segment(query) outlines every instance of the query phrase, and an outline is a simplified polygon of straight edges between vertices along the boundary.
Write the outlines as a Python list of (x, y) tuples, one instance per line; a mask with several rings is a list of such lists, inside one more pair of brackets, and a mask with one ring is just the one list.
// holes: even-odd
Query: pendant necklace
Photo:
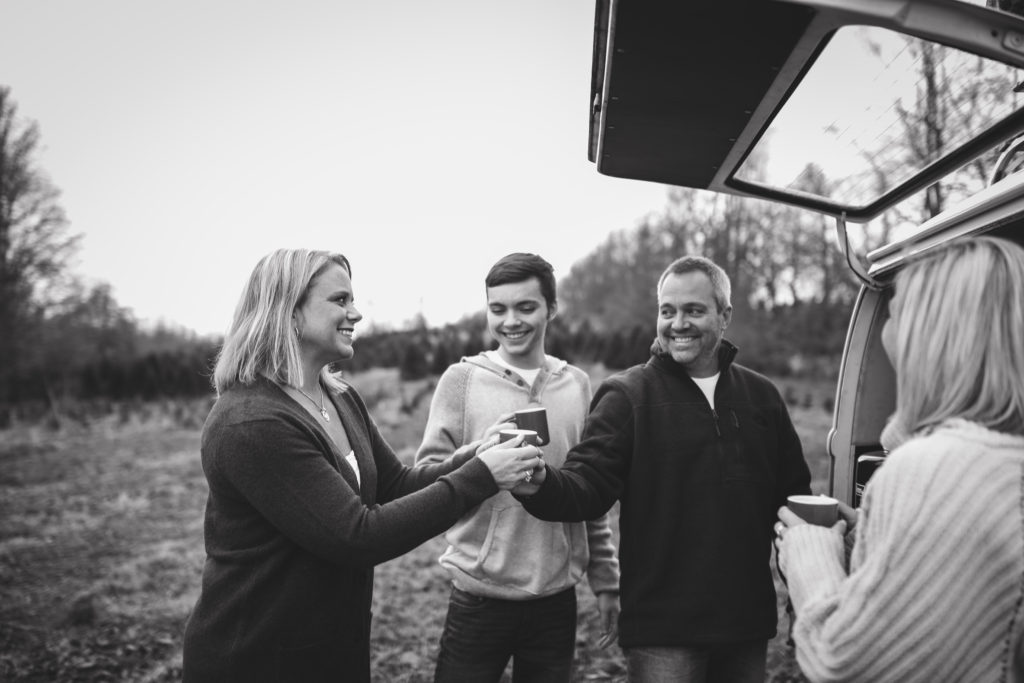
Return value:
[[(326, 408), (322, 388), (318, 381), (318, 388), (320, 391), (320, 398), (319, 411), (325, 421), (330, 422), (330, 417)], [(316, 406), (317, 402), (304, 391), (300, 387), (296, 386), (295, 388), (312, 403)]]

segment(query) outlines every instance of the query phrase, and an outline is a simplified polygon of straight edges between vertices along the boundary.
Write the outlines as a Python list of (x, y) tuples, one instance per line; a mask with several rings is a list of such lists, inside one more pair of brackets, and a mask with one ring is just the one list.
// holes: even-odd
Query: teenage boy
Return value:
[[(435, 682), (498, 681), (511, 657), (514, 681), (571, 681), (577, 619), (575, 586), (585, 573), (598, 601), (605, 646), (614, 640), (618, 614), (618, 563), (606, 515), (589, 522), (544, 522), (528, 514), (509, 492), (499, 492), (457, 523), (444, 535), (449, 545), (439, 560), (452, 577), (452, 590), (435, 675)], [(514, 411), (542, 405), (546, 410), (551, 440), (542, 446), (546, 463), (559, 468), (569, 449), (579, 441), (591, 396), (589, 377), (582, 370), (544, 352), (547, 325), (556, 313), (556, 287), (552, 266), (537, 254), (513, 253), (495, 263), (486, 278), (487, 328), (499, 347), (464, 359), (444, 371), (433, 397), (424, 439), (415, 459), (418, 465), (443, 461), (464, 444), (494, 440), (499, 429), (510, 428)]]

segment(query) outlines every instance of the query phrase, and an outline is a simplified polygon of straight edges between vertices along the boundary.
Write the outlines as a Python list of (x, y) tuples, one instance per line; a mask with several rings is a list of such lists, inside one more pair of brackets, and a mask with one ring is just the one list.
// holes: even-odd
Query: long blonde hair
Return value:
[(979, 237), (958, 241), (909, 265), (895, 277), (895, 295), (891, 305), (896, 334), (895, 362), (897, 389), (895, 421), (909, 434), (957, 416), (1005, 433), (1024, 434), (1024, 249), (1006, 239)]
[[(293, 319), (294, 310), (303, 304), (313, 281), (331, 264), (340, 265), (351, 277), (351, 268), (347, 259), (339, 253), (301, 249), (279, 249), (263, 257), (253, 269), (236, 307), (230, 327), (218, 356), (212, 381), (219, 396), (237, 383), (251, 384), (260, 373), (277, 382), (300, 387), (303, 379), (297, 336)], [(329, 386), (338, 387), (339, 381), (325, 369), (321, 375)]]

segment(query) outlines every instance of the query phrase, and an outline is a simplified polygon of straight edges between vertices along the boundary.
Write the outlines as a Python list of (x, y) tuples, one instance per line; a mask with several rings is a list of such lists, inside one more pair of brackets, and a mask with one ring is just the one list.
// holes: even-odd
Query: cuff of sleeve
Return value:
[(456, 449), (451, 457), (454, 461), (457, 467), (460, 467), (476, 456), (476, 449), (480, 442), (474, 442), (461, 446)]
[(844, 542), (838, 533), (829, 528), (806, 524), (802, 524), (791, 528), (786, 532), (780, 556), (780, 569), (787, 577), (790, 597), (797, 612), (809, 601), (835, 592), (846, 575), (844, 568), (845, 551)]
[(592, 562), (587, 571), (587, 579), (592, 591), (595, 595), (605, 592), (619, 593), (619, 575), (617, 563), (602, 563), (597, 566)]
[(558, 499), (551, 482), (551, 468), (548, 466), (546, 479), (535, 493), (527, 495), (513, 494), (513, 497), (517, 499), (524, 507), (527, 511), (541, 519), (547, 519), (540, 515), (544, 509)]
[(475, 494), (471, 507), (492, 496), (500, 490), (494, 478), (486, 464), (478, 458), (473, 457), (449, 475), (450, 477), (466, 478)]

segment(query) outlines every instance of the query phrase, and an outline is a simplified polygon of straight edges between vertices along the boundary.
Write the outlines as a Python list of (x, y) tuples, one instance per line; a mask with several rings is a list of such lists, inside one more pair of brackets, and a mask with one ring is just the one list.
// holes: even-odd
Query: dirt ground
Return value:
[[(0, 681), (178, 681), (181, 676), (181, 644), (184, 622), (197, 594), (203, 561), (202, 521), (206, 487), (198, 459), (199, 430), (156, 411), (143, 418), (112, 420), (55, 432), (30, 427), (0, 432)], [(430, 681), (450, 588), (436, 560), (444, 546), (435, 538), (404, 556), (377, 567), (372, 642), (374, 680), (382, 683)], [(620, 648), (597, 649), (596, 610), (591, 592), (581, 585), (576, 674), (577, 681), (622, 681), (626, 673)], [(792, 409), (815, 475), (814, 491), (824, 491), (827, 474), (823, 445), (830, 418), (819, 406)], [(780, 609), (780, 634), (769, 648), (770, 681), (803, 681), (783, 640), (788, 621)], [(378, 420), (394, 445), (418, 430), (408, 425), (422, 418), (423, 406), (408, 413)], [(410, 458), (412, 445), (397, 449)]]

